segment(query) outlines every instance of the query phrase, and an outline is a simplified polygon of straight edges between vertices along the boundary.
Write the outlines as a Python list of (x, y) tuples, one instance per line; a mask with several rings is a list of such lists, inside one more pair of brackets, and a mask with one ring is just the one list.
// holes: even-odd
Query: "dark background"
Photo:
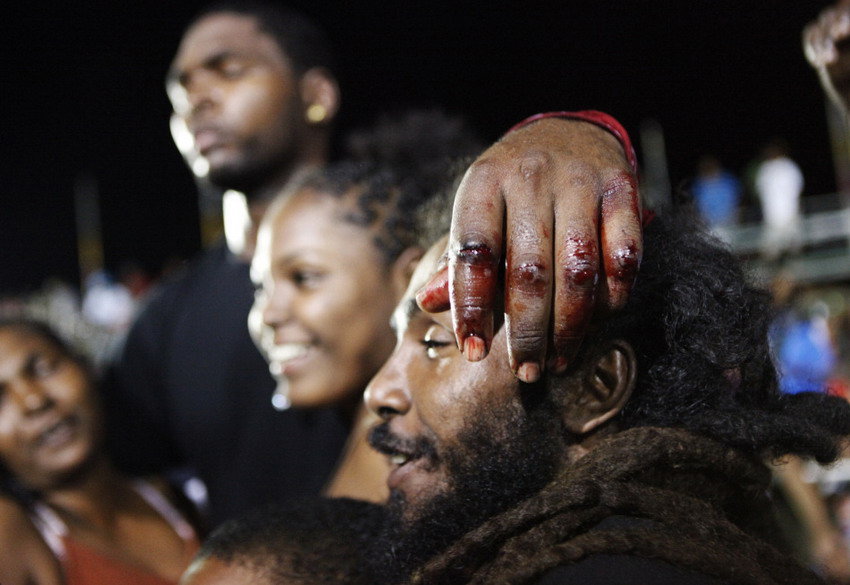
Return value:
[[(337, 134), (370, 121), (381, 107), (440, 104), (453, 113), (464, 113), (483, 138), (492, 139), (527, 114), (554, 109), (602, 109), (619, 118), (638, 142), (642, 121), (656, 119), (664, 130), (672, 184), (688, 178), (700, 153), (717, 152), (731, 169), (740, 172), (767, 140), (777, 135), (786, 138), (807, 179), (806, 194), (820, 194), (836, 189), (822, 96), (815, 74), (805, 63), (800, 44), (801, 28), (829, 3), (825, 1), (680, 0), (568, 2), (338, 2), (290, 1), (324, 25), (337, 49), (344, 103)], [(169, 107), (163, 88), (164, 75), (187, 21), (206, 1), (71, 3), (58, 8), (35, 3), (4, 8), (0, 23), (2, 169), (0, 227), (0, 294), (33, 290), (50, 275), (77, 282), (73, 197), (75, 182), (92, 177), (98, 185), (107, 266), (113, 269), (126, 260), (134, 260), (156, 273), (167, 259), (190, 257), (199, 247), (196, 189), (170, 138), (167, 125)]]

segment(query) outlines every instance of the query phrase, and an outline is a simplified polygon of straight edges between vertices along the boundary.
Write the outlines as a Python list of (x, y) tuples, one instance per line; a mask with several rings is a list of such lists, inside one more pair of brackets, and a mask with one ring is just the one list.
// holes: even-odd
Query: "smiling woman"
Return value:
[(479, 147), (460, 121), (437, 112), (416, 111), (385, 119), (372, 130), (351, 137), (355, 159), (335, 164), (306, 178), (294, 192), (284, 194), (269, 209), (259, 233), (257, 250), (252, 266), (252, 277), (259, 290), (248, 324), (279, 385), (274, 400), (275, 406), (300, 408), (335, 407), (354, 427), (340, 467), (328, 490), (329, 495), (381, 500), (385, 495), (386, 464), (365, 443), (365, 428), (370, 424), (362, 404), (362, 390), (391, 352), (395, 341), (389, 323), (393, 308), (405, 289), (411, 273), (423, 250), (418, 244), (418, 214), (429, 205), (444, 205), (453, 161), (476, 153)]
[(0, 320), (0, 525), (0, 581), (5, 585), (48, 584), (82, 585), (108, 582), (135, 585), (163, 585), (175, 583), (199, 545), (195, 531), (171, 502), (164, 484), (151, 481), (132, 481), (114, 471), (102, 448), (102, 420), (91, 371), (86, 362), (45, 325), (29, 320)]

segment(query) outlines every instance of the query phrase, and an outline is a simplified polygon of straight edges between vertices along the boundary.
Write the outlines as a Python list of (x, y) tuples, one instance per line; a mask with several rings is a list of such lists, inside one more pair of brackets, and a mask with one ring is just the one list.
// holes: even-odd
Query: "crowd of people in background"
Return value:
[[(805, 249), (801, 212), (804, 175), (780, 140), (769, 143), (749, 181), (724, 166), (721, 152), (699, 160), (686, 196), (673, 210), (642, 210), (635, 153), (625, 129), (601, 111), (553, 112), (527, 118), (488, 147), (457, 117), (434, 110), (392, 112), (347, 137), (339, 159), (330, 159), (334, 119), (345, 102), (328, 41), (315, 22), (272, 2), (224, 2), (211, 5), (189, 23), (166, 76), (175, 141), (200, 187), (222, 191), (224, 237), (180, 270), (155, 282), (137, 268), (87, 274), (81, 294), (56, 282), (30, 298), (0, 302), (0, 579), (5, 585), (309, 583), (850, 583), (850, 380), (850, 288), (800, 282), (786, 264)], [(842, 0), (805, 29), (804, 47), (833, 100), (848, 106), (850, 1)], [(758, 202), (763, 226), (758, 255), (775, 274), (769, 291), (751, 283), (731, 245), (748, 189)]]

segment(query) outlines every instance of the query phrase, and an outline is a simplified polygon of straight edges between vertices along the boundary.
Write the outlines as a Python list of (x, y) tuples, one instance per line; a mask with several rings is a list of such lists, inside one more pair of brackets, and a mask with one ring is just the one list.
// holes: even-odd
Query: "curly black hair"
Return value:
[(237, 564), (269, 577), (271, 582), (310, 585), (345, 583), (373, 583), (359, 558), (365, 543), (376, 535), (383, 517), (383, 507), (376, 504), (347, 498), (310, 498), (285, 507), (266, 507), (229, 521), (219, 527), (209, 536), (196, 556), (196, 560), (213, 558), (228, 564)]
[(428, 222), (424, 219), (436, 209), (450, 209), (454, 183), (462, 166), (482, 150), (482, 146), (461, 118), (449, 116), (438, 110), (410, 110), (399, 113), (383, 114), (372, 128), (354, 132), (349, 137), (346, 157), (340, 162), (331, 165), (311, 175), (299, 186), (339, 198), (356, 193), (353, 209), (342, 216), (344, 220), (362, 227), (375, 230), (375, 244), (388, 262), (398, 257), (405, 248), (422, 244), (422, 233)]
[(624, 338), (634, 347), (639, 365), (636, 389), (619, 417), (621, 428), (648, 426), (681, 428), (708, 436), (749, 453), (773, 457), (789, 454), (811, 457), (825, 464), (839, 456), (840, 438), (850, 434), (850, 405), (845, 400), (819, 393), (780, 394), (776, 371), (768, 343), (768, 329), (774, 317), (770, 293), (750, 284), (740, 263), (726, 246), (708, 234), (690, 207), (655, 217), (644, 230), (645, 252), (636, 285), (624, 310), (605, 321), (596, 338)]

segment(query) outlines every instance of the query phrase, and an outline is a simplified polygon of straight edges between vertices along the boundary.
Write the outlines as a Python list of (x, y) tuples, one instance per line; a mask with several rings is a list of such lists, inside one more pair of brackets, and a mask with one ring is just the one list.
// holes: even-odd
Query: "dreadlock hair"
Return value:
[(384, 508), (376, 504), (347, 498), (312, 498), (287, 507), (267, 507), (228, 521), (215, 530), (204, 543), (192, 564), (212, 557), (229, 565), (237, 564), (268, 578), (269, 582), (297, 585), (318, 585), (344, 583), (367, 585), (372, 582), (365, 571), (358, 554), (365, 548), (363, 544), (377, 534)]
[(354, 208), (343, 215), (344, 220), (375, 232), (374, 243), (388, 262), (394, 260), (408, 247), (421, 245), (427, 224), (424, 218), (431, 215), (434, 209), (450, 209), (455, 177), (462, 165), (481, 150), (480, 144), (461, 119), (449, 116), (437, 110), (410, 110), (402, 113), (382, 115), (372, 129), (354, 132), (348, 139), (348, 154), (345, 160), (331, 165), (306, 178), (299, 186), (341, 199), (355, 192)]
[(255, 18), (258, 24), (259, 29), (272, 37), (289, 61), (297, 77), (310, 69), (318, 67), (326, 70), (333, 75), (334, 67), (334, 57), (330, 42), (321, 28), (305, 15), (275, 2), (259, 0), (221, 0), (204, 7), (191, 21), (188, 28), (211, 14), (228, 12)]
[(778, 390), (777, 375), (768, 343), (768, 329), (774, 316), (769, 292), (749, 285), (740, 264), (727, 248), (706, 233), (691, 208), (684, 208), (665, 216), (659, 215), (644, 229), (645, 253), (635, 287), (624, 310), (608, 319), (595, 337), (627, 339), (637, 353), (638, 373), (635, 390), (619, 417), (620, 428), (647, 426), (682, 428), (712, 438), (748, 453), (776, 457), (790, 453), (813, 458), (822, 463), (833, 461), (839, 454), (841, 437), (850, 434), (850, 405), (845, 400), (819, 393), (783, 394)]
[[(618, 418), (618, 432), (601, 439), (593, 449), (570, 465), (543, 490), (467, 533), (411, 576), (410, 583), (432, 585), (501, 583), (518, 585), (536, 583), (551, 569), (577, 564), (597, 554), (636, 558), (663, 560), (677, 568), (739, 584), (813, 584), (821, 581), (782, 550), (766, 493), (771, 474), (761, 458), (792, 453), (826, 462), (836, 459), (841, 441), (850, 433), (850, 405), (843, 399), (819, 393), (784, 395), (780, 393), (766, 335), (774, 313), (768, 293), (748, 284), (738, 261), (721, 243), (708, 235), (691, 209), (680, 209), (654, 218), (644, 231), (645, 253), (638, 278), (627, 305), (588, 336), (574, 362), (579, 364), (603, 340), (624, 339), (635, 349), (638, 372), (634, 392)], [(558, 382), (546, 381), (555, 392)]]
[[(0, 317), (0, 331), (13, 330), (32, 335), (45, 341), (83, 369), (91, 383), (94, 384), (94, 369), (89, 359), (79, 350), (63, 338), (47, 323), (27, 317), (12, 316), (10, 317)], [(32, 503), (34, 496), (25, 486), (18, 482), (2, 460), (0, 460), (0, 492), (13, 498), (26, 507)]]
[[(746, 454), (730, 449), (716, 441), (673, 428), (633, 428), (609, 437), (538, 494), (468, 533), (413, 575), (409, 583), (419, 585), (440, 585), (501, 583), (515, 585), (538, 583), (543, 575), (555, 568), (571, 566), (596, 555), (612, 555), (605, 565), (632, 558), (657, 559), (683, 570), (717, 578), (721, 582), (742, 585), (815, 585), (823, 582), (775, 545), (776, 532), (770, 524), (769, 500), (765, 496), (770, 471)], [(600, 525), (607, 520), (615, 520), (606, 527)], [(599, 576), (592, 582), (603, 582)]]

